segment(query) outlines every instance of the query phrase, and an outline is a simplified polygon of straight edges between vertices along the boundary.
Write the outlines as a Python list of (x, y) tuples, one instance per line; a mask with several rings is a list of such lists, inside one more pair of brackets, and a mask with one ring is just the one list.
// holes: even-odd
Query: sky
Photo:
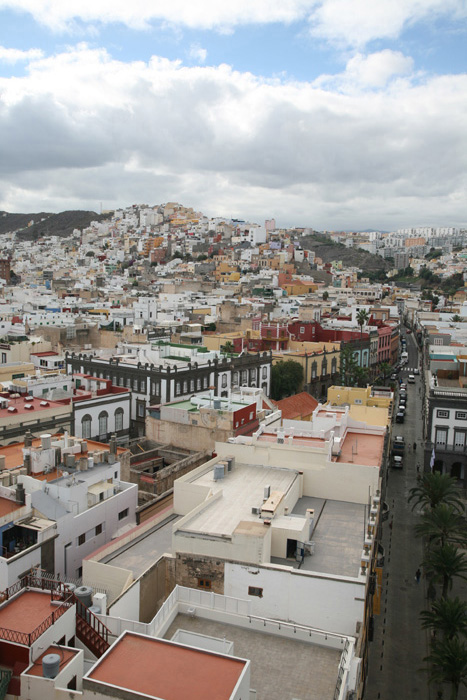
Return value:
[(110, 209), (145, 203), (150, 206), (174, 200), (211, 216), (235, 217), (260, 223), (274, 217), (278, 226), (304, 226), (322, 230), (394, 230), (406, 226), (467, 226), (467, 0), (135, 0), (0, 0), (0, 210), (19, 212)]

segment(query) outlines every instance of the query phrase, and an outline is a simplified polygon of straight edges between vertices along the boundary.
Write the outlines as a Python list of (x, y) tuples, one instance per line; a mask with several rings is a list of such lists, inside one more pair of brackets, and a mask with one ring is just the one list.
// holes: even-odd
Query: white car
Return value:
[(412, 383), (411, 384), (415, 383), (415, 378), (414, 374), (409, 374), (408, 377), (408, 383)]

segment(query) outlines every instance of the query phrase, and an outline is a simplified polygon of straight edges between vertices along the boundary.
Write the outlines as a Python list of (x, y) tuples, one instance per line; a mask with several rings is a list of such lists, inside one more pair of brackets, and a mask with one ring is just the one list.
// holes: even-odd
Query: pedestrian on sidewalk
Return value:
[(415, 574), (415, 578), (418, 585), (419, 584), (421, 576), (421, 572), (420, 568), (418, 568)]
[(415, 453), (417, 445), (415, 441), (413, 444), (413, 449)]

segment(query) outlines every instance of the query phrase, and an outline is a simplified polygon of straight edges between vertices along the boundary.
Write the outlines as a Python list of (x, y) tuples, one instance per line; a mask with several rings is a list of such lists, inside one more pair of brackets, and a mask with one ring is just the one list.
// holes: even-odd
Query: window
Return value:
[(262, 588), (250, 586), (248, 588), (248, 595), (260, 597), (263, 597), (263, 588)]
[(81, 434), (82, 438), (87, 439), (91, 438), (91, 430), (92, 420), (91, 415), (87, 414), (82, 418), (81, 423)]
[(127, 508), (122, 511), (118, 513), (118, 520), (122, 520), (126, 518), (127, 517), (129, 513), (129, 509)]
[(222, 377), (222, 388), (228, 387), (227, 386), (227, 374), (223, 374)]
[(249, 416), (249, 420), (253, 420), (253, 416), (254, 416), (253, 412), (250, 412)]
[(126, 380), (126, 384), (127, 388), (131, 388), (131, 379), (129, 376)]
[(333, 358), (331, 362), (331, 374), (335, 374), (337, 370), (337, 362), (336, 358)]
[(180, 395), (181, 391), (181, 387), (180, 382), (176, 382), (175, 387), (175, 393), (176, 395)]
[(80, 546), (84, 544), (86, 540), (86, 534), (84, 533), (78, 537), (78, 541), (77, 542), (78, 546)]
[(362, 403), (362, 399), (355, 399), (354, 403), (357, 405), (361, 405)]
[(133, 380), (133, 389), (136, 393), (138, 390), (138, 379), (136, 378), (134, 379)]
[(141, 402), (138, 402), (137, 407), (137, 413), (138, 417), (144, 417), (145, 415), (145, 404)]
[(115, 431), (119, 431), (123, 430), (123, 420), (124, 412), (122, 408), (118, 408), (115, 412)]
[(203, 387), (205, 390), (208, 386), (208, 377), (206, 376), (204, 377), (203, 378)]
[(233, 373), (233, 381), (234, 385), (238, 385), (239, 378), (239, 374), (237, 371)]
[(466, 443), (466, 432), (462, 430), (460, 431), (455, 430), (454, 435), (454, 444), (455, 448), (459, 449), (463, 449), (465, 447)]
[(267, 367), (263, 367), (262, 370), (262, 378), (265, 379), (267, 378)]
[(193, 378), (190, 382), (190, 393), (193, 393), (195, 389), (195, 383)]
[(311, 368), (311, 376), (312, 378), (316, 378), (317, 376), (317, 363), (315, 362), (313, 362)]
[(200, 578), (198, 580), (198, 587), (207, 590), (211, 590), (212, 585), (212, 581), (210, 579)]
[(202, 387), (201, 384), (201, 380), (199, 377), (197, 380), (197, 391), (200, 391)]
[(438, 419), (439, 418), (448, 419), (450, 414), (451, 413), (447, 410), (442, 410), (438, 409), (436, 414)]
[(145, 393), (146, 387), (146, 383), (144, 379), (142, 380), (140, 380), (140, 391), (141, 393)]
[(98, 419), (99, 423), (99, 437), (102, 438), (106, 438), (108, 430), (108, 414), (106, 411), (102, 411), (99, 415)]
[(185, 380), (183, 383), (183, 394), (189, 393), (188, 392), (188, 382)]
[(436, 428), (436, 431), (435, 436), (436, 434), (435, 441), (436, 445), (446, 445), (447, 441), (447, 434), (448, 432), (446, 428)]
[(5, 352), (2, 352), (1, 358), (2, 357), (1, 361), (2, 363), (6, 363), (7, 361), (7, 356)]
[(256, 371), (255, 369), (251, 369), (250, 372), (250, 381), (254, 381), (256, 378)]
[(100, 535), (103, 531), (103, 524), (98, 524), (95, 529), (95, 534), (96, 536)]
[(301, 327), (300, 328), (300, 334), (304, 334), (305, 332), (305, 327), (303, 326)]
[(456, 420), (467, 420), (467, 412), (461, 411), (456, 411), (455, 416)]

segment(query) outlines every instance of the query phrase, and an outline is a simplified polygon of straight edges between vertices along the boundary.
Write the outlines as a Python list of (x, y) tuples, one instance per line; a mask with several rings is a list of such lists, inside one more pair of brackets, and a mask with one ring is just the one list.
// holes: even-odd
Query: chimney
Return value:
[(25, 434), (24, 441), (24, 447), (26, 447), (27, 448), (32, 446), (33, 437), (31, 431), (28, 429)]
[(116, 456), (117, 454), (117, 440), (116, 435), (115, 433), (111, 435), (111, 438), (109, 446), (110, 454)]

